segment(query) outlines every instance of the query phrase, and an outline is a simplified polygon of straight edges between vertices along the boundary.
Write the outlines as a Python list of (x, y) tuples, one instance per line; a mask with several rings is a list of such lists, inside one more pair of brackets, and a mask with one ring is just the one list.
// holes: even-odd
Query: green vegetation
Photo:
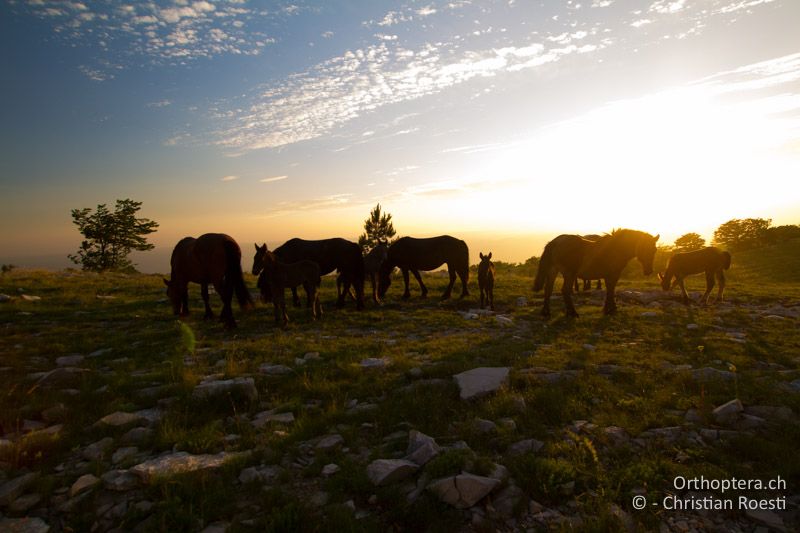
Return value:
[[(192, 453), (251, 452), (237, 463), (212, 473), (189, 474), (149, 485), (138, 496), (155, 504), (151, 507), (129, 505), (116, 524), (127, 530), (146, 522), (145, 531), (192, 531), (216, 521), (230, 522), (233, 531), (319, 531), (454, 530), (471, 519), (425, 491), (410, 503), (402, 484), (375, 488), (364, 473), (370, 460), (404, 456), (411, 428), (423, 432), (448, 449), (419, 471), (432, 479), (465, 471), (486, 476), (495, 463), (504, 465), (526, 497), (584, 519), (576, 529), (604, 530), (621, 528), (620, 508), (643, 530), (655, 529), (671, 515), (660, 509), (633, 511), (630, 497), (641, 491), (656, 499), (669, 492), (674, 475), (788, 480), (790, 495), (797, 492), (800, 470), (798, 455), (800, 396), (789, 384), (798, 378), (800, 335), (796, 319), (765, 319), (774, 307), (800, 302), (800, 240), (734, 253), (724, 305), (682, 307), (677, 293), (658, 295), (656, 306), (635, 295), (659, 291), (656, 276), (642, 277), (640, 264), (632, 262), (619, 286), (619, 314), (610, 318), (601, 315), (600, 292), (579, 293), (575, 301), (582, 318), (568, 321), (556, 299), (551, 322), (539, 318), (541, 297), (531, 291), (534, 261), (518, 266), (497, 262), (496, 306), (505, 323), (492, 316), (464, 317), (478, 302), (421, 300), (413, 289), (411, 301), (403, 302), (395, 286), (382, 307), (335, 310), (335, 279), (326, 276), (322, 289), (325, 318), (312, 322), (304, 309), (291, 308), (288, 329), (274, 327), (270, 305), (236, 315), (240, 327), (229, 333), (217, 320), (203, 321), (198, 286), (190, 286), (191, 317), (180, 323), (170, 314), (160, 275), (13, 270), (0, 277), (0, 292), (13, 298), (0, 304), (0, 425), (9, 445), (0, 448), (0, 466), (11, 478), (28, 470), (42, 473), (37, 486), (45, 508), (54, 509), (81, 469), (99, 476), (111, 468), (108, 456), (92, 462), (77, 458), (88, 445), (108, 436), (118, 442), (131, 427), (103, 428), (94, 424), (109, 412), (159, 408), (162, 416), (138, 447), (150, 457), (175, 449)], [(694, 409), (709, 428), (717, 428), (710, 411), (736, 397), (746, 406), (763, 405), (791, 408), (790, 419), (703, 445), (657, 437), (630, 442), (645, 431), (684, 425), (687, 410)], [(492, 396), (462, 402), (452, 375), (480, 366), (511, 366), (510, 382)], [(212, 373), (221, 378), (254, 377), (258, 400), (228, 394), (211, 401), (192, 397), (194, 387)], [(77, 354), (87, 357), (75, 365), (89, 370), (55, 385), (36, 384), (36, 373), (56, 369), (56, 358)], [(97, 490), (62, 518), (74, 531), (91, 529), (101, 497)], [(237, 483), (242, 467), (272, 465), (281, 471), (270, 483)], [(679, 365), (733, 372), (735, 379), (701, 381)], [(64, 424), (58, 433), (21, 433), (25, 420)], [(314, 454), (315, 438), (334, 433), (343, 436), (344, 446)], [(538, 452), (511, 456), (509, 446), (524, 439), (537, 439), (545, 444)], [(274, 421), (254, 426), (255, 414), (265, 411), (294, 414), (294, 423)], [(475, 419), (514, 421), (488, 433), (475, 430)], [(433, 295), (443, 290), (447, 276), (431, 272), (424, 277)], [(288, 366), (288, 373), (271, 376), (258, 371), (265, 364)], [(616, 426), (631, 440), (621, 446), (605, 428)], [(686, 280), (690, 292), (705, 288), (702, 275)], [(364, 368), (359, 364), (366, 358), (384, 359), (383, 368)], [(322, 468), (337, 463), (340, 472), (323, 478)], [(659, 252), (654, 268), (663, 269), (669, 253)], [(528, 507), (514, 509), (523, 524)], [(321, 490), (327, 495), (322, 503), (311, 503)], [(469, 451), (452, 446), (465, 440)], [(222, 306), (212, 294), (215, 313)]]
[(382, 213), (380, 203), (370, 211), (370, 217), (364, 221), (364, 233), (359, 236), (358, 243), (364, 254), (368, 253), (380, 243), (391, 243), (394, 239), (396, 232), (393, 226), (392, 219), (392, 215), (388, 213)]

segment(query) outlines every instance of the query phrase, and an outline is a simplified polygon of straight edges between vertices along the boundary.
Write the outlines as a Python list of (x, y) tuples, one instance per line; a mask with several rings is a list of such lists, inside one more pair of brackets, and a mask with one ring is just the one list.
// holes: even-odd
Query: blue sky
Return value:
[(167, 270), (169, 250), (182, 236), (225, 231), (240, 241), (247, 257), (253, 240), (276, 245), (293, 236), (356, 238), (371, 207), (381, 201), (402, 235), (454, 234), (466, 238), (473, 251), (493, 249), (498, 260), (520, 261), (539, 252), (544, 241), (562, 232), (598, 233), (622, 225), (661, 234), (670, 240), (689, 230), (706, 234), (731, 217), (766, 216), (778, 223), (799, 223), (800, 187), (796, 187), (800, 156), (800, 3), (792, 0), (594, 0), (563, 2), (473, 1), (380, 2), (376, 1), (308, 2), (185, 1), (145, 2), (15, 1), (0, 3), (0, 58), (3, 75), (0, 174), (4, 205), (1, 215), (0, 258), (22, 265), (63, 266), (80, 241), (69, 211), (127, 197), (144, 202), (141, 214), (162, 224), (152, 239), (158, 249), (137, 259), (144, 270)]

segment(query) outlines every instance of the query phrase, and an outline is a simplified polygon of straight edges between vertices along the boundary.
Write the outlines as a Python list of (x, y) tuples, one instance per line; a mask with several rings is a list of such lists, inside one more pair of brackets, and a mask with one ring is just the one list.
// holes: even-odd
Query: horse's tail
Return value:
[(243, 309), (248, 308), (253, 306), (253, 301), (244, 281), (241, 265), (241, 252), (239, 247), (233, 240), (226, 240), (224, 244), (225, 248), (226, 263), (225, 272), (225, 284), (229, 284), (236, 296), (240, 306)]
[(462, 266), (464, 273), (464, 282), (467, 283), (469, 279), (469, 250), (467, 245), (465, 241), (461, 240), (460, 243), (463, 245), (462, 250), (462, 256), (459, 261)]
[(540, 291), (544, 286), (545, 281), (552, 266), (552, 246), (553, 242), (552, 241), (545, 246), (545, 247), (539, 262), (539, 264), (535, 278), (533, 288), (534, 292)]
[(722, 253), (723, 261), (723, 265), (722, 265), (724, 270), (728, 270), (730, 268), (731, 264), (731, 255), (728, 251), (723, 251)]

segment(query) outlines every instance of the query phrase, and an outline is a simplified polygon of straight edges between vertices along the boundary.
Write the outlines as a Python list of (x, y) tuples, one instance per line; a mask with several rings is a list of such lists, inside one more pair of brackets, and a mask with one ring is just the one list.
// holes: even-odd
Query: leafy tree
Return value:
[(701, 249), (705, 246), (705, 240), (698, 234), (693, 232), (691, 233), (687, 233), (676, 239), (674, 243), (676, 251), (683, 252)]
[(116, 201), (115, 209), (112, 213), (105, 204), (100, 204), (94, 212), (89, 208), (71, 210), (73, 222), (84, 237), (77, 254), (68, 256), (74, 263), (82, 265), (83, 269), (97, 272), (134, 270), (132, 262), (127, 258), (131, 251), (145, 251), (153, 249), (154, 245), (147, 242), (145, 236), (156, 231), (159, 223), (143, 218), (136, 218), (135, 215), (142, 203), (126, 199)]
[(745, 219), (733, 219), (719, 226), (714, 234), (714, 240), (715, 244), (721, 244), (733, 250), (738, 250), (757, 247), (763, 244), (766, 232), (771, 223), (771, 219), (753, 218)]
[(369, 218), (365, 220), (364, 225), (365, 232), (359, 237), (358, 242), (365, 254), (371, 251), (375, 246), (381, 242), (392, 242), (396, 232), (391, 221), (393, 215), (386, 213), (382, 213), (380, 204), (377, 204), (375, 208), (371, 210)]
[(772, 244), (787, 241), (793, 239), (800, 238), (800, 226), (796, 225), (782, 225), (775, 227), (771, 227), (766, 230), (764, 237), (765, 243)]

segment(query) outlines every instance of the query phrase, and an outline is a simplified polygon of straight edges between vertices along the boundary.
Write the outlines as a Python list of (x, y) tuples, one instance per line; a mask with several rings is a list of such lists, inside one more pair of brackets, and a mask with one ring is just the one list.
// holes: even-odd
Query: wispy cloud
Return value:
[(269, 183), (283, 180), (288, 179), (289, 175), (283, 175), (279, 176), (264, 178), (260, 180), (259, 181), (263, 183)]
[(233, 181), (239, 179), (239, 176), (233, 175), (230, 175), (220, 178), (220, 181), (227, 182)]

